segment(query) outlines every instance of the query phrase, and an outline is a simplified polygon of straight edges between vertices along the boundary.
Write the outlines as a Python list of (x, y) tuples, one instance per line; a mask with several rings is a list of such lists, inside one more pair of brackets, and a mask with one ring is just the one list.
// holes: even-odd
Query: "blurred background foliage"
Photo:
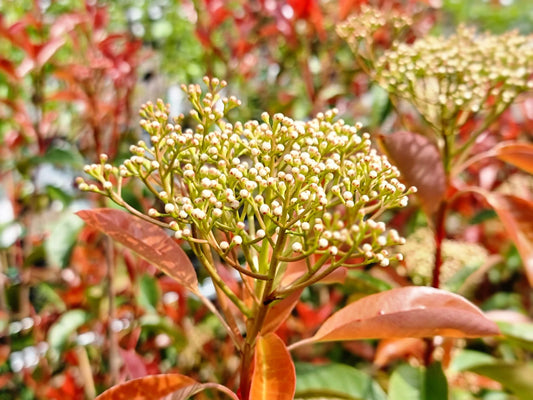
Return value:
[[(242, 99), (244, 106), (232, 112), (235, 119), (258, 118), (263, 111), (305, 119), (320, 111), (336, 107), (347, 122), (361, 121), (371, 132), (390, 132), (401, 128), (387, 95), (360, 70), (348, 45), (335, 32), (336, 25), (367, 2), (355, 0), (288, 0), (284, 1), (200, 0), (86, 0), (0, 0), (0, 378), (0, 399), (87, 399), (119, 381), (152, 373), (178, 371), (203, 381), (212, 380), (234, 385), (238, 359), (215, 319), (180, 286), (126, 250), (116, 247), (101, 234), (83, 225), (73, 212), (82, 208), (111, 206), (101, 200), (79, 193), (72, 182), (85, 163), (93, 163), (102, 151), (119, 160), (125, 157), (130, 139), (142, 137), (136, 113), (141, 103), (161, 97), (170, 103), (174, 114), (185, 111), (179, 83), (198, 83), (205, 74), (228, 80), (228, 91)], [(461, 288), (472, 271), (478, 271), (468, 296), (486, 310), (499, 309), (516, 311), (522, 324), (511, 328), (505, 341), (474, 341), (473, 349), (504, 360), (508, 366), (465, 356), (452, 366), (453, 399), (520, 399), (531, 387), (518, 376), (508, 385), (502, 372), (517, 361), (526, 373), (531, 367), (531, 291), (525, 278), (519, 254), (498, 225), (494, 212), (461, 200), (449, 222), (450, 240), (477, 242), (492, 257), (490, 267), (477, 261), (453, 266), (448, 287)], [(399, 9), (415, 17), (411, 40), (429, 33), (451, 32), (462, 22), (497, 33), (516, 28), (525, 34), (533, 32), (533, 7), (529, 0), (409, 1), (370, 1), (380, 7)], [(339, 304), (401, 284), (426, 282), (427, 272), (408, 263), (390, 271), (352, 271), (344, 286), (307, 288), (298, 307), (278, 333), (288, 341), (310, 335)], [(382, 358), (378, 368), (372, 365), (379, 344), (368, 342), (329, 345), (317, 350), (298, 351), (296, 355), (302, 361), (328, 360), (349, 365), (343, 373), (363, 381), (371, 375), (386, 387), (391, 372), (401, 361), (419, 357), (418, 345)], [(490, 130), (504, 130), (529, 141), (533, 118), (531, 96), (505, 114)], [(507, 185), (509, 190), (531, 197), (531, 179), (499, 164), (483, 171), (494, 175), (493, 187)], [(413, 208), (388, 218), (414, 244), (425, 221), (419, 209)], [(337, 366), (320, 370), (327, 378), (315, 379), (304, 363), (297, 368), (303, 376), (301, 390), (317, 382), (342, 388)], [(130, 203), (149, 204), (154, 201), (143, 189), (134, 187), (123, 193)], [(386, 34), (377, 40), (385, 47), (391, 44)], [(458, 374), (476, 368), (486, 373)], [(386, 398), (379, 386), (374, 398)], [(202, 290), (213, 290), (207, 280)], [(481, 169), (468, 172), (480, 177)]]

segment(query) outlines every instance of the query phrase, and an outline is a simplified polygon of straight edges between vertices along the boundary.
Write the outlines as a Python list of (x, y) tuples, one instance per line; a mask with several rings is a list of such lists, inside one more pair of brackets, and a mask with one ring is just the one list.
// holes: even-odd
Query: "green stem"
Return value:
[(225, 295), (230, 299), (245, 316), (251, 317), (251, 310), (246, 305), (226, 284), (221, 278), (217, 272), (211, 256), (211, 251), (208, 244), (190, 244), (195, 254), (206, 269), (215, 285), (220, 288)]
[(218, 310), (210, 300), (199, 292), (195, 293), (201, 300), (204, 305), (217, 317), (225, 329), (235, 345), (238, 350), (242, 351), (242, 339), (239, 332), (232, 329)]
[[(286, 238), (286, 232), (282, 230), (279, 235), (272, 253), (270, 263), (268, 263), (268, 272), (269, 280), (258, 282), (257, 289), (262, 293), (257, 297), (261, 300), (254, 305), (253, 316), (248, 319), (245, 343), (241, 361), (241, 374), (240, 389), (242, 400), (249, 400), (249, 396), (251, 384), (251, 374), (256, 342), (258, 336), (264, 323), (271, 301), (273, 286), (280, 263), (278, 258), (285, 246)], [(265, 270), (264, 266), (260, 265), (260, 270)], [(261, 260), (268, 262), (266, 258), (261, 257)]]

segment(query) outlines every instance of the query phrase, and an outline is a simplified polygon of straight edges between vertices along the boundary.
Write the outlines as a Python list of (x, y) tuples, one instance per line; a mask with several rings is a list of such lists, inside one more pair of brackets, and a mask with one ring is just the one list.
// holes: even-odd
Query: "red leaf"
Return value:
[(59, 37), (71, 31), (78, 25), (86, 20), (86, 17), (81, 14), (72, 13), (68, 14), (64, 14), (58, 17), (53, 23), (50, 29), (50, 37)]
[(503, 224), (509, 236), (515, 244), (522, 259), (529, 282), (533, 288), (533, 202), (521, 198), (516, 196), (484, 192), (479, 191), (485, 196), (487, 201), (496, 212)]
[(268, 309), (266, 317), (261, 329), (261, 333), (264, 335), (271, 332), (275, 332), (283, 322), (287, 319), (298, 302), (301, 295), (303, 289), (294, 292), (284, 299), (274, 304)]
[(393, 338), (383, 340), (380, 342), (376, 350), (374, 364), (379, 367), (383, 367), (395, 360), (400, 359), (404, 359), (415, 358), (420, 361), (423, 361), (426, 345), (425, 341), (420, 338)]
[(119, 351), (122, 358), (127, 371), (130, 378), (134, 379), (146, 376), (148, 373), (145, 363), (144, 359), (133, 349), (125, 350), (120, 347)]
[(507, 142), (497, 146), (494, 149), (498, 158), (515, 166), (533, 175), (533, 144), (522, 142)]
[(184, 388), (200, 386), (195, 380), (186, 376), (178, 374), (162, 374), (156, 375), (148, 376), (128, 381), (124, 383), (115, 386), (107, 390), (96, 398), (96, 400), (136, 400), (159, 399), (172, 393)]
[(198, 283), (194, 267), (186, 254), (176, 242), (167, 235), (163, 229), (121, 210), (109, 209), (103, 209), (85, 210), (75, 213), (89, 225), (105, 233), (120, 243), (133, 251), (171, 277), (175, 279), (194, 293), (198, 292)]
[(427, 337), (439, 335), (453, 337), (475, 337), (498, 334), (499, 331), (495, 323), (486, 318), (482, 312), (474, 305), (461, 296), (441, 290), (427, 287), (403, 287), (367, 296), (344, 307), (331, 316), (312, 337), (299, 343), (376, 338)]
[(0, 71), (2, 71), (6, 74), (11, 78), (15, 80), (19, 79), (18, 78), (15, 67), (11, 61), (5, 58), (1, 57), (0, 58)]
[(36, 62), (36, 66), (40, 68), (50, 59), (65, 42), (64, 38), (57, 37), (46, 42), (43, 46), (39, 48), (38, 53), (35, 60)]
[[(305, 258), (304, 260), (295, 261), (287, 263), (287, 269), (283, 275), (281, 283), (284, 285), (288, 285), (304, 275), (308, 270)], [(339, 267), (318, 282), (326, 284), (340, 283), (344, 283), (348, 272), (347, 268), (343, 267)], [(317, 273), (320, 274), (331, 266), (330, 264), (326, 264), (321, 267)]]
[(294, 11), (294, 15), (296, 19), (304, 19), (308, 21), (310, 25), (314, 27), (318, 34), (321, 40), (326, 40), (326, 33), (324, 28), (323, 15), (320, 5), (318, 0), (289, 0), (288, 3)]
[(401, 172), (402, 177), (409, 186), (416, 186), (418, 190), (417, 195), (421, 203), (423, 209), (428, 216), (432, 216), (437, 210), (441, 201), (444, 197), (446, 189), (446, 178), (440, 153), (434, 144), (424, 136), (405, 131), (401, 131), (390, 135), (380, 135), (379, 141), (386, 154)]
[(18, 77), (21, 78), (23, 77), (28, 73), (35, 68), (35, 62), (32, 57), (26, 56), (22, 61), (17, 68), (16, 72)]
[(359, 10), (361, 6), (361, 4), (365, 4), (368, 3), (368, 0), (340, 0), (339, 3), (338, 8), (339, 18), (341, 21), (347, 18), (350, 14)]
[(275, 333), (270, 333), (265, 336), (261, 336), (258, 340), (256, 346), (255, 363), (250, 392), (250, 399), (257, 400), (292, 400), (295, 392), (296, 380), (294, 364), (288, 351), (282, 340)]

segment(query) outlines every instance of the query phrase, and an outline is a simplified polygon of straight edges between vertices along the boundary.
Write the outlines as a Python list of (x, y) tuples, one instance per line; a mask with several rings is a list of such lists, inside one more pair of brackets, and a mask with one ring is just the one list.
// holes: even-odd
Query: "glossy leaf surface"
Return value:
[(284, 299), (271, 305), (267, 312), (264, 323), (261, 329), (261, 334), (265, 335), (271, 332), (275, 332), (283, 322), (287, 319), (298, 302), (304, 289), (296, 291)]
[(374, 361), (374, 366), (383, 367), (395, 360), (401, 359), (407, 360), (411, 358), (415, 358), (422, 361), (423, 359), (426, 348), (426, 342), (421, 338), (393, 338), (380, 341), (376, 350)]
[(112, 209), (81, 210), (76, 214), (89, 225), (109, 235), (116, 241), (127, 247), (177, 281), (195, 293), (198, 287), (197, 277), (193, 266), (186, 254), (177, 243), (166, 234), (164, 230), (152, 224), (134, 216), (124, 211)]
[(416, 186), (418, 190), (417, 195), (424, 211), (428, 216), (432, 216), (437, 210), (441, 201), (444, 197), (446, 189), (446, 179), (443, 165), (440, 153), (434, 144), (424, 136), (405, 131), (400, 131), (390, 135), (380, 135), (379, 142), (381, 146), (394, 165), (396, 165), (400, 171), (402, 177), (409, 186)]
[(530, 286), (533, 286), (533, 202), (511, 195), (507, 195), (495, 193), (483, 193), (489, 204), (493, 207), (504, 226), (509, 236), (515, 244), (521, 256)]
[(442, 290), (426, 287), (403, 287), (365, 297), (346, 306), (335, 313), (325, 322), (312, 338), (304, 340), (308, 342), (317, 342), (339, 340), (349, 340), (373, 338), (428, 337), (439, 335), (453, 337), (476, 337), (488, 335), (497, 335), (499, 331), (496, 324), (485, 317), (483, 313), (474, 305), (460, 296)]
[(255, 362), (255, 366), (252, 379), (250, 394), (250, 399), (257, 400), (292, 400), (295, 392), (295, 368), (291, 357), (283, 341), (273, 332), (259, 338), (256, 345)]
[(389, 400), (402, 400), (406, 399), (415, 400), (448, 400), (448, 390), (447, 381), (441, 367), (440, 363), (433, 363), (426, 369), (422, 367), (417, 367), (405, 364), (399, 366), (391, 376), (389, 387)]
[(533, 392), (533, 382), (531, 378), (533, 375), (533, 367), (527, 364), (522, 364), (517, 362), (509, 363), (497, 359), (486, 354), (470, 350), (464, 350), (453, 359), (451, 369), (457, 371), (470, 371), (490, 378), (502, 384), (504, 388), (509, 390), (521, 400), (530, 400)]
[(522, 348), (533, 351), (533, 323), (498, 322), (498, 325), (502, 333), (506, 339)]
[(341, 364), (331, 364), (319, 365), (303, 363), (295, 363), (297, 377), (295, 398), (301, 399), (322, 397), (329, 398), (336, 398), (354, 400), (386, 400), (387, 396), (377, 382), (373, 381), (369, 375), (357, 369), (347, 365)]
[(511, 142), (509, 143), (504, 143), (494, 148), (495, 153), (498, 158), (515, 166), (533, 175), (533, 144), (529, 143), (519, 143)]
[(201, 385), (191, 378), (178, 374), (161, 374), (157, 375), (148, 376), (128, 381), (124, 383), (115, 386), (107, 390), (97, 397), (96, 400), (138, 400), (159, 399), (181, 389), (188, 388), (192, 390)]

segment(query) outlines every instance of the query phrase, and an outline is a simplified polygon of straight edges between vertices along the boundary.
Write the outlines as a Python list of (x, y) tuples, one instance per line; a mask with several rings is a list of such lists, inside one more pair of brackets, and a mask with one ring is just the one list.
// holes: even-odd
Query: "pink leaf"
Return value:
[(36, 57), (36, 65), (39, 69), (50, 59), (65, 42), (63, 38), (58, 37), (52, 39), (47, 42), (40, 48)]
[(127, 350), (119, 349), (121, 357), (123, 360), (127, 371), (130, 378), (134, 379), (146, 376), (148, 373), (145, 362), (141, 356), (132, 349)]
[(495, 210), (503, 224), (509, 236), (515, 244), (522, 259), (530, 285), (533, 286), (533, 202), (521, 198), (516, 196), (485, 192), (479, 191), (485, 198), (490, 205)]
[(421, 135), (405, 131), (401, 131), (390, 135), (381, 135), (379, 138), (380, 143), (387, 155), (400, 171), (402, 177), (409, 186), (416, 186), (418, 190), (417, 195), (424, 211), (428, 216), (432, 216), (437, 210), (441, 201), (443, 200), (446, 190), (446, 177), (440, 153), (436, 146), (427, 138)]
[(466, 337), (476, 337), (490, 335), (497, 335), (499, 331), (495, 323), (486, 318), (482, 312), (474, 305), (461, 296), (441, 290), (427, 287), (403, 287), (367, 296), (344, 307), (328, 318), (312, 338), (304, 340), (307, 342), (314, 342), (376, 338), (429, 337), (433, 336)]
[(112, 238), (133, 251), (171, 277), (175, 279), (191, 291), (196, 293), (198, 289), (198, 283), (194, 267), (184, 251), (174, 240), (169, 237), (163, 229), (121, 210), (104, 209), (85, 210), (75, 213), (89, 225), (107, 234)]

